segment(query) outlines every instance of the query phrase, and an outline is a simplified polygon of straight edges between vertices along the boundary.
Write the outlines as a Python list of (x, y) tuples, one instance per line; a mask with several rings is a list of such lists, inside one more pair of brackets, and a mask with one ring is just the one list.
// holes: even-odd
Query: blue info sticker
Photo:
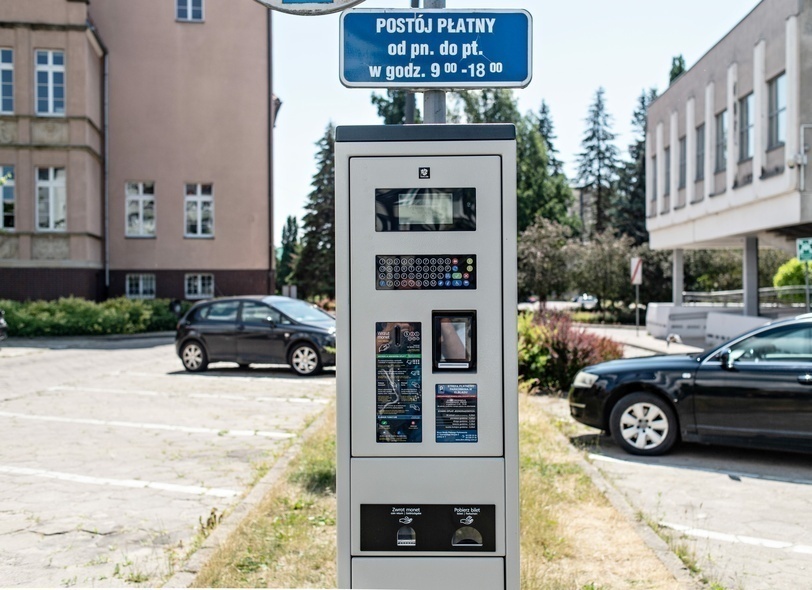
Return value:
[(435, 388), (436, 410), (436, 443), (478, 443), (477, 406), (477, 384), (437, 384)]

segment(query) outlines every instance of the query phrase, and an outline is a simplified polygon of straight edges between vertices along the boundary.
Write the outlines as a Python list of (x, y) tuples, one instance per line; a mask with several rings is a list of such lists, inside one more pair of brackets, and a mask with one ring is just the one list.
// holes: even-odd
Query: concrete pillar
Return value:
[(684, 253), (682, 249), (676, 249), (673, 251), (672, 292), (672, 300), (675, 306), (681, 306), (683, 303), (684, 277)]
[(755, 317), (759, 316), (758, 266), (758, 239), (755, 237), (746, 237), (745, 240), (743, 258), (743, 287), (744, 307), (743, 314), (746, 316), (751, 316)]

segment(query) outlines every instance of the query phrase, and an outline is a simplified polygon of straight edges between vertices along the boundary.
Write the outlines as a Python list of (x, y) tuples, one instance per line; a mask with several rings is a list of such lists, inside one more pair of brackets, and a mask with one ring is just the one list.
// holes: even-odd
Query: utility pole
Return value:
[[(429, 123), (442, 124), (446, 123), (446, 93), (440, 90), (436, 91), (432, 90), (424, 93), (424, 122)], [(431, 9), (441, 9), (446, 7), (445, 0), (424, 0), (424, 8)]]

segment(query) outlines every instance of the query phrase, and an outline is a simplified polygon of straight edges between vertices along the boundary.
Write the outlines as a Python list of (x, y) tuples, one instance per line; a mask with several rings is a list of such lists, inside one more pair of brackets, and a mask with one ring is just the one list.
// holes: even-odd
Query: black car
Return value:
[(722, 345), (697, 354), (657, 356), (611, 361), (588, 367), (577, 374), (569, 393), (570, 415), (577, 421), (609, 432), (620, 447), (631, 454), (656, 455), (667, 453), (678, 440), (716, 444), (812, 452), (812, 313), (792, 319), (774, 322), (750, 331)]
[(252, 363), (289, 364), (298, 375), (311, 375), (319, 373), (326, 366), (335, 366), (335, 318), (318, 307), (300, 300), (279, 296), (244, 296), (210, 300), (194, 305), (178, 323), (176, 335), (176, 350), (186, 370), (194, 372), (204, 371), (210, 362), (225, 361), (238, 363), (241, 368), (246, 368)]

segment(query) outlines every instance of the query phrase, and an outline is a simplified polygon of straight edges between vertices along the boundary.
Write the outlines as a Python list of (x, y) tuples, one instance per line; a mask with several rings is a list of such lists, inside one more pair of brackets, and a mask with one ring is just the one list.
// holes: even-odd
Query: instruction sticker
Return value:
[(478, 443), (477, 402), (477, 384), (437, 384), (435, 388), (436, 412), (436, 443)]
[(422, 443), (422, 334), (420, 322), (376, 322), (376, 441), (382, 443)]

